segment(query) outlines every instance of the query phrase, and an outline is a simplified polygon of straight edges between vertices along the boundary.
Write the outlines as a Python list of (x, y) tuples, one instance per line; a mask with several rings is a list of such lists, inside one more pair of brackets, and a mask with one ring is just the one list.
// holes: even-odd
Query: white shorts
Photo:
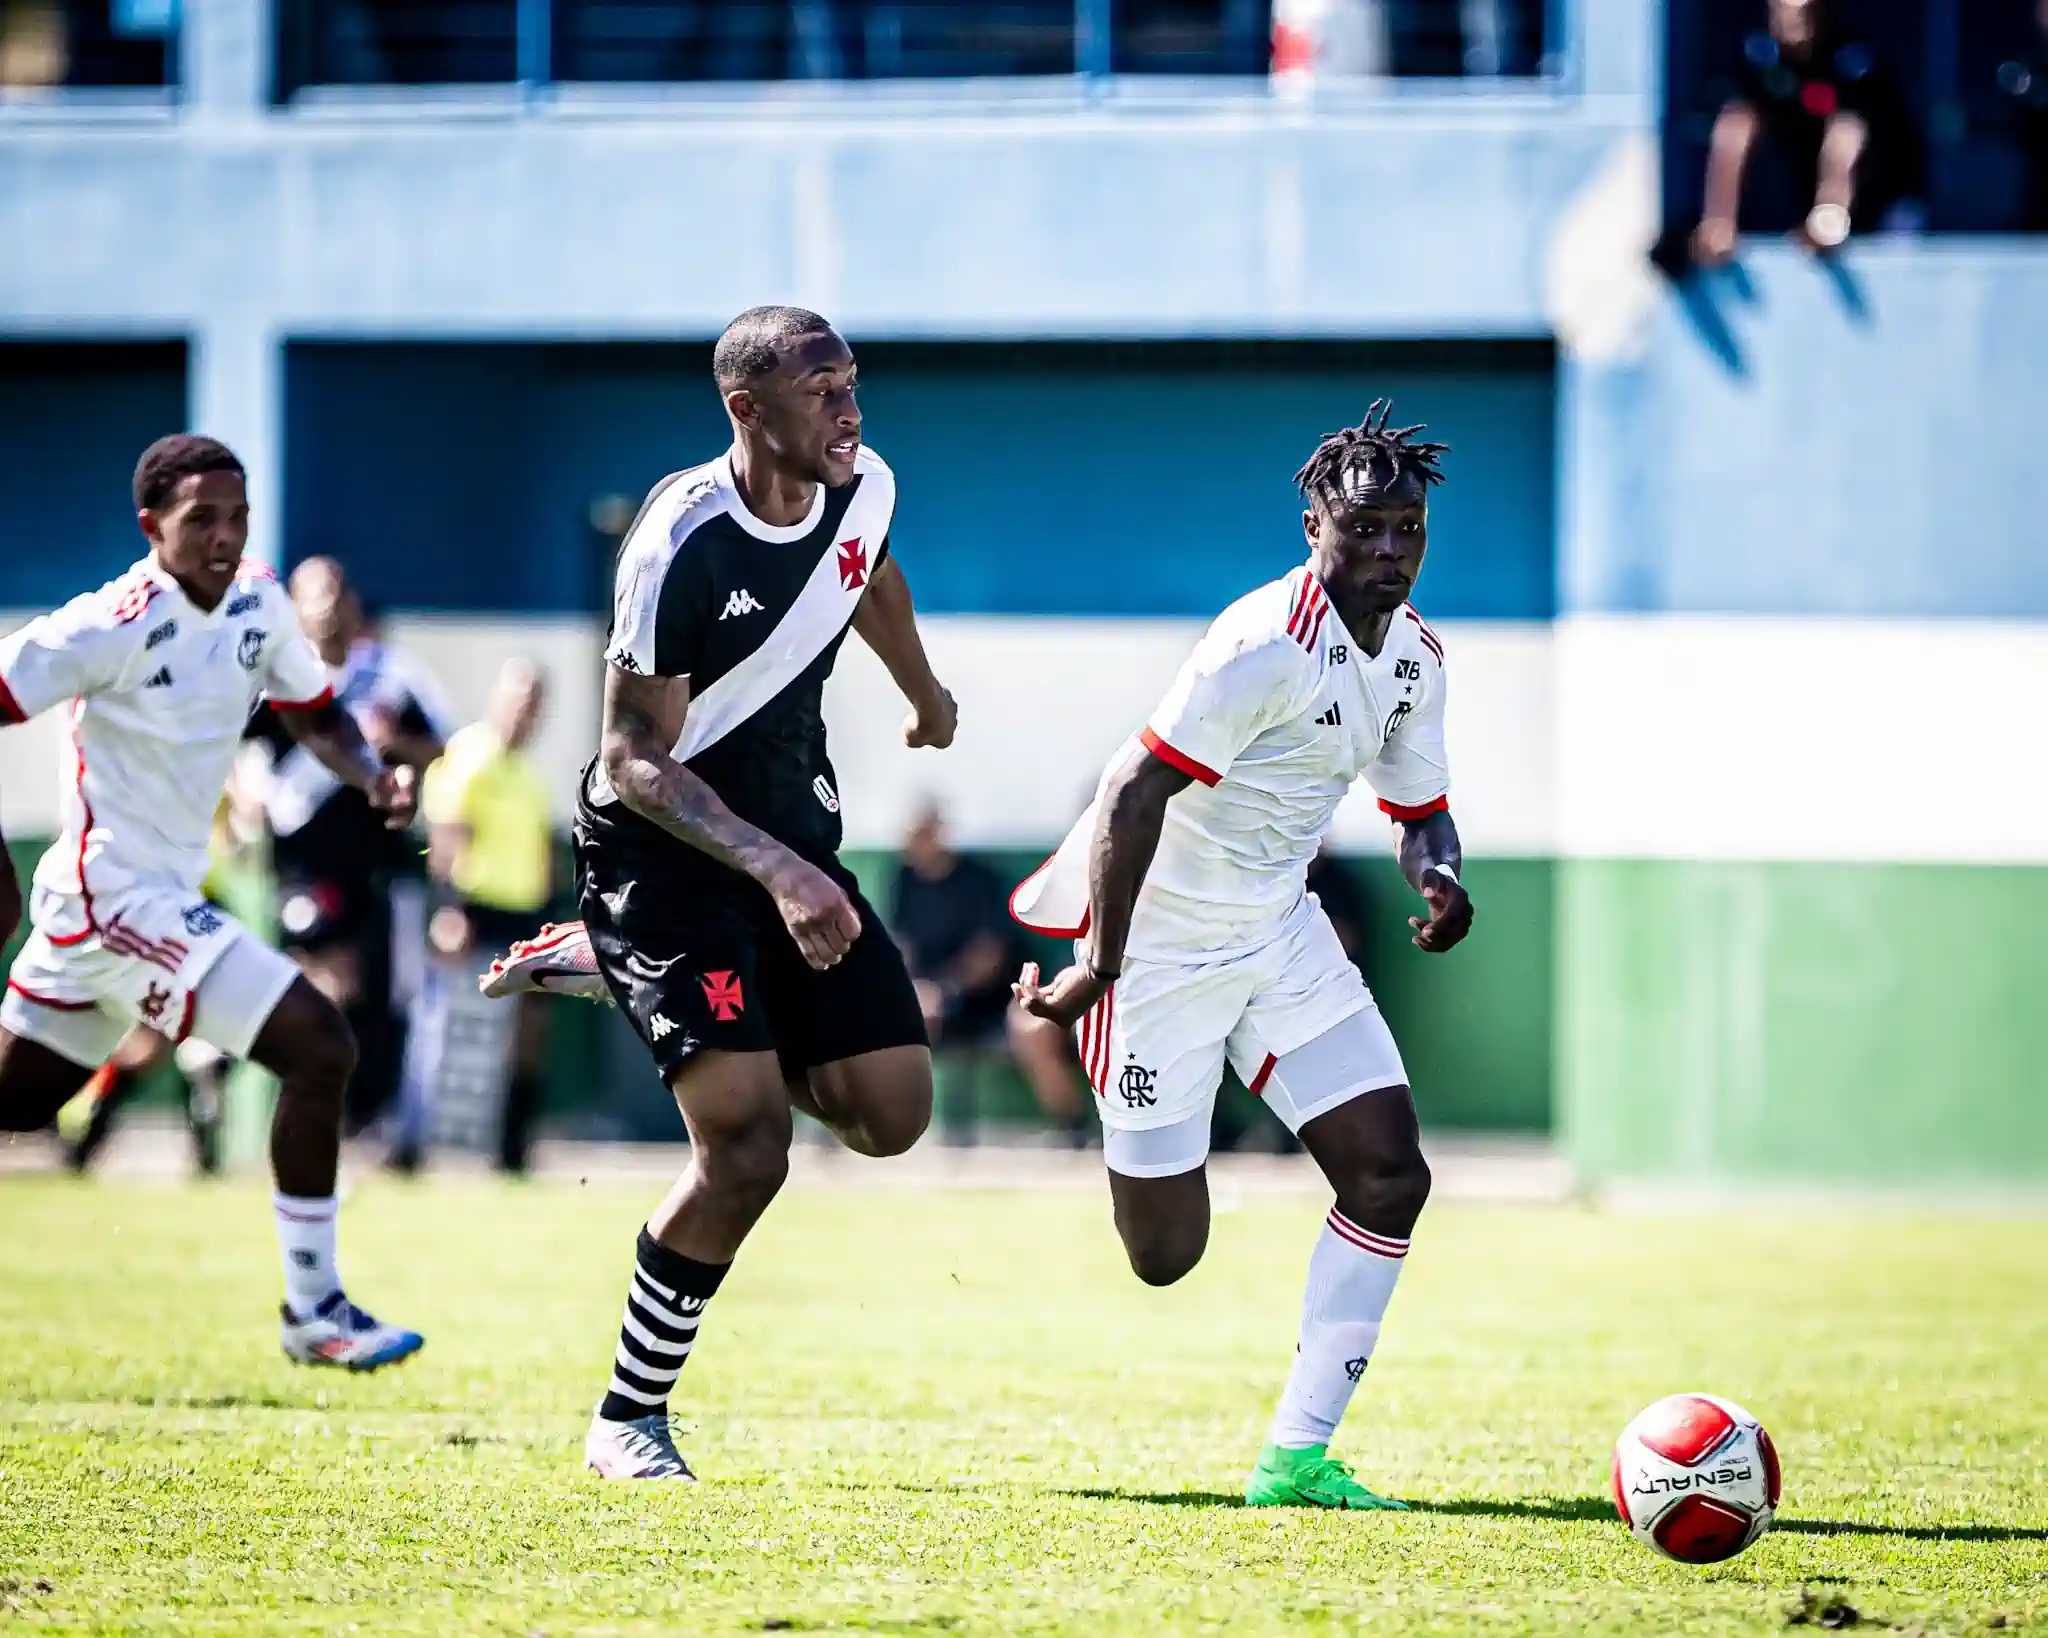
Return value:
[(1183, 966), (1128, 960), (1119, 982), (1075, 1030), (1084, 1068), (1096, 1092), (1110, 1168), (1129, 1176), (1163, 1176), (1193, 1169), (1206, 1159), (1211, 1115), (1226, 1061), (1292, 1131), (1354, 1096), (1407, 1082), (1405, 1067), (1385, 1021), (1318, 904), (1309, 897), (1268, 945), (1236, 959)]
[[(143, 1023), (175, 1042), (198, 1038), (229, 1057), (246, 1058), (262, 1027), (297, 975), (297, 967), (220, 909), (193, 895), (142, 887), (111, 901), (96, 894), (89, 919), (81, 901), (38, 889), (31, 909), (33, 930), (16, 958), (0, 1001), (0, 1026), (91, 1069), (103, 1064), (132, 1027)], [(87, 927), (84, 933), (52, 937), (46, 927)]]

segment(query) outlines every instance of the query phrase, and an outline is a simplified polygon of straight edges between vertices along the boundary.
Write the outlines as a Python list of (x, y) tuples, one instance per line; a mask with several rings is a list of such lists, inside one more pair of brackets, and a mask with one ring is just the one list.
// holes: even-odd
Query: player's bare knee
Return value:
[(1206, 1245), (1206, 1232), (1173, 1231), (1164, 1234), (1141, 1237), (1125, 1236), (1125, 1246), (1132, 1270), (1144, 1284), (1155, 1287), (1170, 1286), (1183, 1278), (1199, 1264)]
[(915, 1145), (929, 1126), (933, 1105), (932, 1088), (928, 1077), (922, 1084), (909, 1086), (866, 1115), (862, 1123), (871, 1154), (878, 1158), (904, 1154)]
[(757, 1118), (722, 1123), (708, 1129), (701, 1126), (694, 1133), (697, 1148), (696, 1165), (707, 1189), (737, 1205), (763, 1208), (778, 1193), (788, 1175), (792, 1131), (786, 1107), (779, 1111), (764, 1109)]
[(1339, 1190), (1339, 1207), (1355, 1221), (1381, 1232), (1405, 1235), (1426, 1204), (1433, 1181), (1431, 1170), (1418, 1145), (1410, 1144), (1361, 1156)]

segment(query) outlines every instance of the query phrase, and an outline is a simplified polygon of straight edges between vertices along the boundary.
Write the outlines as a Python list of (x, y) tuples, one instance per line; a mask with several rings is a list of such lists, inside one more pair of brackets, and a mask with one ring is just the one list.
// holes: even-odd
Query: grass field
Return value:
[[(130, 1187), (0, 1179), (0, 1631), (473, 1633), (1374, 1631), (1771, 1632), (1852, 1607), (1864, 1624), (1919, 1632), (2048, 1631), (2048, 1224), (1880, 1218), (1631, 1220), (1577, 1211), (1437, 1210), (1427, 1218), (1342, 1446), (1369, 1481), (1417, 1503), (1411, 1516), (1249, 1512), (1234, 1503), (1289, 1359), (1301, 1266), (1320, 1210), (1312, 1198), (1254, 1198), (1220, 1217), (1208, 1262), (1180, 1288), (1154, 1293), (1127, 1275), (1096, 1196), (813, 1189), (781, 1201), (711, 1311), (679, 1401), (702, 1486), (603, 1486), (578, 1470), (581, 1430), (606, 1371), (641, 1190), (474, 1184), (365, 1187), (344, 1216), (344, 1267), (365, 1302), (430, 1332), (428, 1351), (401, 1373), (361, 1379), (292, 1370), (276, 1352), (267, 1198), (254, 1188)], [(1734, 1563), (1699, 1572), (1658, 1561), (1628, 1540), (1604, 1501), (1605, 1452), (1621, 1422), (1652, 1397), (1684, 1387), (1726, 1392), (1765, 1418), (1783, 1451), (1788, 1499), (1778, 1530)]]

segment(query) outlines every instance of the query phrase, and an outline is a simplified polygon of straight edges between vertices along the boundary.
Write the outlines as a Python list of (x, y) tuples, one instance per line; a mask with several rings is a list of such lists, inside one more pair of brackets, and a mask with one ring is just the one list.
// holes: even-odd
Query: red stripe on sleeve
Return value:
[(1149, 726), (1141, 731), (1141, 742), (1148, 751), (1169, 765), (1207, 786), (1219, 784), (1222, 775), (1183, 753), (1161, 738)]
[(321, 709), (333, 703), (334, 695), (332, 687), (328, 685), (318, 695), (307, 700), (293, 701), (270, 698), (266, 701), (275, 710), (281, 712), (308, 712)]
[(4, 677), (0, 677), (0, 725), (20, 724), (28, 720), (27, 713), (23, 710), (7, 685)]
[(1407, 821), (1421, 820), (1435, 813), (1448, 811), (1448, 799), (1447, 794), (1419, 806), (1404, 806), (1381, 799), (1378, 804), (1381, 810), (1396, 820)]

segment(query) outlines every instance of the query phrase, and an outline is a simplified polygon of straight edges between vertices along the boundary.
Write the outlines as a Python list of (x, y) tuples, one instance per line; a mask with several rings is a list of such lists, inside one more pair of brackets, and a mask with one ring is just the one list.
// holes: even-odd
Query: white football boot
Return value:
[(600, 974), (584, 923), (545, 924), (534, 938), (515, 942), (506, 954), (495, 959), (478, 981), (480, 992), (496, 1000), (532, 991), (612, 1003), (612, 997)]
[(424, 1345), (421, 1334), (379, 1322), (336, 1291), (304, 1319), (294, 1315), (287, 1305), (281, 1305), (281, 1344), (286, 1355), (298, 1364), (342, 1367), (357, 1372), (374, 1370), (410, 1357)]
[(584, 1454), (585, 1466), (607, 1479), (661, 1479), (695, 1483), (695, 1477), (674, 1444), (666, 1412), (658, 1412), (629, 1421), (612, 1421), (594, 1413), (586, 1438)]

